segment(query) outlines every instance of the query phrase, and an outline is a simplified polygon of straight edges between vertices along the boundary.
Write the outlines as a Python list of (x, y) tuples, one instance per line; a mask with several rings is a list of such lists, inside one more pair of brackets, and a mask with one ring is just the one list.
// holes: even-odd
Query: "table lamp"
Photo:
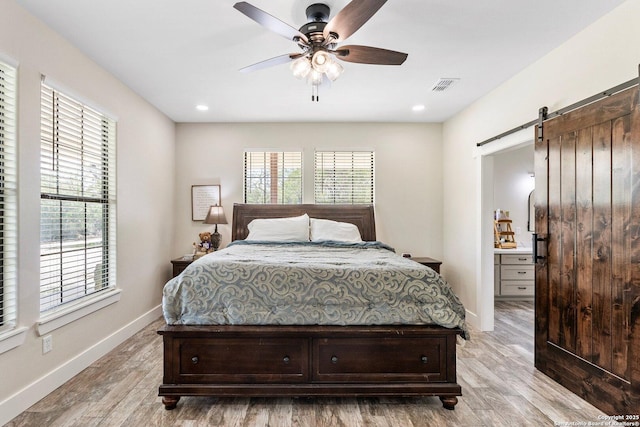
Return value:
[(218, 224), (226, 224), (228, 223), (222, 207), (217, 205), (210, 207), (206, 217), (204, 221), (205, 224), (215, 224), (215, 228), (214, 232), (211, 237), (212, 239), (212, 246), (214, 251), (217, 251), (220, 245), (221, 237), (218, 231)]

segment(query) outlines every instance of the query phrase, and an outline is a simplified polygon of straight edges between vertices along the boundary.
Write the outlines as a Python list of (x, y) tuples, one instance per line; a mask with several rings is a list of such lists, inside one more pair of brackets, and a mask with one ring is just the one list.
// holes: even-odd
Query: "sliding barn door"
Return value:
[(536, 323), (535, 364), (537, 368), (570, 390), (610, 415), (640, 413), (640, 114), (636, 87), (542, 123), (542, 138), (537, 141), (535, 149), (536, 177), (536, 231), (544, 241), (539, 242), (541, 258), (536, 265)]

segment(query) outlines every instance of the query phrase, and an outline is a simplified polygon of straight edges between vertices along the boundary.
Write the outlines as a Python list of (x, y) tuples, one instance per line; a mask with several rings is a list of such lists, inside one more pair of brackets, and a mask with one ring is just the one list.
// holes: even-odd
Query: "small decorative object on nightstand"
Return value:
[(438, 273), (440, 273), (440, 267), (442, 263), (441, 261), (428, 257), (410, 257), (410, 259), (423, 265), (427, 266), (431, 268)]
[(173, 268), (173, 276), (171, 277), (175, 277), (181, 273), (187, 266), (193, 262), (193, 258), (186, 257), (182, 257), (177, 259), (171, 260), (171, 261)]

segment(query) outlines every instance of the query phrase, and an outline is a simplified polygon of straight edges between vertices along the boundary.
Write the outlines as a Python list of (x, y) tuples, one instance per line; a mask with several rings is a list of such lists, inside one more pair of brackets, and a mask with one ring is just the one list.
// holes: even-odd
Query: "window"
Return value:
[(115, 193), (115, 121), (95, 110), (43, 84), (41, 96), (41, 185), (40, 278), (40, 311), (45, 311), (115, 286)]
[(322, 204), (370, 204), (374, 202), (374, 151), (315, 151), (314, 181), (315, 203)]
[(244, 156), (244, 203), (270, 204), (302, 204), (302, 152), (261, 152), (245, 151)]
[(16, 290), (17, 214), (17, 206), (16, 139), (16, 69), (0, 61), (0, 331), (14, 328), (16, 324)]

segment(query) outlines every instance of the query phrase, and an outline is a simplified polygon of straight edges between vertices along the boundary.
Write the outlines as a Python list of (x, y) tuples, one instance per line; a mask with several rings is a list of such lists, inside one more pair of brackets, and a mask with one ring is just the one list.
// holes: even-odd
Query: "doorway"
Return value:
[[(477, 291), (478, 323), (481, 331), (494, 331), (495, 303), (494, 246), (494, 231), (493, 227), (494, 211), (497, 207), (494, 202), (494, 184), (496, 177), (496, 155), (529, 146), (533, 146), (534, 134), (534, 128), (530, 127), (514, 133), (492, 143), (478, 148), (477, 160), (479, 164), (479, 173), (480, 177), (478, 181), (480, 198), (478, 218), (480, 223), (478, 228), (480, 232), (480, 236), (478, 248), (478, 287)], [(526, 211), (526, 204), (520, 208)], [(523, 171), (523, 174), (527, 174), (531, 171)], [(519, 227), (526, 228), (526, 224)], [(520, 233), (523, 237), (525, 233)]]

